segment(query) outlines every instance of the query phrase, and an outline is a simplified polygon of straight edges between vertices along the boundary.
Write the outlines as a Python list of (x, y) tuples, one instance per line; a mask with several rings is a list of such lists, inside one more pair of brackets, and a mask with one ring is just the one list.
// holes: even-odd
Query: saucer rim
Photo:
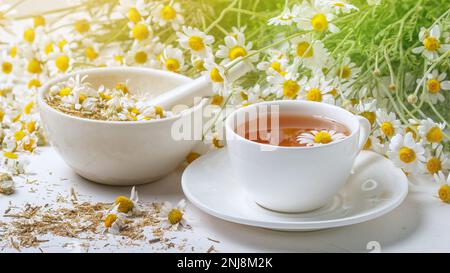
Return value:
[[(398, 174), (404, 178), (403, 180), (395, 183), (401, 183), (400, 188), (400, 193), (393, 199), (372, 211), (359, 213), (352, 216), (348, 216), (335, 219), (303, 222), (268, 221), (249, 219), (243, 217), (227, 215), (202, 204), (202, 202), (192, 195), (188, 188), (187, 176), (191, 170), (216, 153), (227, 153), (226, 148), (221, 149), (216, 151), (213, 151), (199, 158), (190, 164), (184, 171), (182, 175), (181, 182), (182, 190), (189, 201), (195, 206), (204, 212), (210, 215), (229, 222), (250, 226), (273, 229), (288, 230), (296, 231), (322, 229), (346, 226), (361, 223), (375, 219), (390, 212), (399, 206), (404, 200), (408, 193), (408, 180), (405, 174), (399, 169), (394, 166), (392, 166)], [(369, 153), (381, 158), (384, 160), (389, 160), (384, 157), (372, 151), (361, 151), (359, 156), (363, 153)], [(277, 212), (282, 216), (284, 212)]]

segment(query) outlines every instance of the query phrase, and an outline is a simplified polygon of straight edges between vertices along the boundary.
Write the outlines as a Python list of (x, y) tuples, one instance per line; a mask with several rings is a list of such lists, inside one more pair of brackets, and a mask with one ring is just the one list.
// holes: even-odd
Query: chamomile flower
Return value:
[(300, 17), (301, 7), (300, 5), (295, 4), (292, 8), (291, 10), (290, 8), (286, 6), (281, 14), (268, 20), (268, 25), (290, 25), (298, 23), (299, 17)]
[(94, 63), (99, 61), (100, 51), (100, 44), (99, 44), (95, 42), (91, 39), (86, 39), (81, 43), (83, 43), (84, 59), (88, 62)]
[(74, 58), (71, 51), (69, 50), (63, 50), (65, 51), (52, 53), (48, 62), (49, 70), (50, 70), (50, 74), (53, 75), (63, 74), (71, 71), (73, 67), (74, 59)]
[(106, 215), (105, 219), (104, 220), (104, 224), (105, 228), (104, 233), (108, 232), (115, 235), (119, 235), (121, 230), (126, 226), (124, 221), (126, 217), (126, 215), (125, 214), (120, 212), (118, 208), (119, 208), (120, 204), (116, 204)]
[(445, 179), (445, 176), (443, 172), (438, 172), (440, 173), (434, 174), (434, 179), (439, 185), (440, 183), (440, 187), (438, 191), (438, 195), (441, 201), (445, 203), (450, 204), (450, 175), (449, 173), (447, 179)]
[(258, 56), (255, 52), (252, 48), (253, 44), (250, 42), (246, 44), (244, 36), (239, 34), (232, 34), (225, 37), (224, 41), (226, 45), (219, 45), (219, 49), (216, 53), (216, 57), (223, 59), (220, 64), (225, 65), (239, 58), (242, 58), (251, 55), (251, 57), (247, 58), (246, 61), (252, 63), (258, 60)]
[(303, 36), (292, 40), (291, 42), (293, 46), (293, 55), (303, 64), (308, 68), (314, 71), (320, 70), (326, 66), (329, 59), (329, 55), (328, 52), (321, 41), (317, 40), (313, 40), (310, 36)]
[(364, 117), (369, 121), (372, 126), (374, 125), (376, 121), (377, 101), (376, 99), (367, 99), (359, 102), (355, 107), (355, 109), (356, 113)]
[(335, 88), (330, 85), (331, 81), (327, 81), (321, 74), (310, 79), (305, 85), (301, 93), (300, 94), (300, 98), (305, 100), (319, 102), (323, 102), (333, 104), (334, 102), (334, 97), (330, 92)]
[(109, 66), (125, 66), (126, 64), (126, 55), (123, 49), (120, 45), (116, 45), (110, 48), (109, 49), (109, 53), (106, 61), (106, 65)]
[(138, 193), (134, 186), (131, 190), (131, 193), (129, 198), (124, 196), (119, 196), (114, 200), (115, 207), (114, 207), (118, 212), (131, 215), (137, 215), (142, 213), (142, 209), (141, 205), (139, 201)]
[(159, 217), (165, 227), (170, 229), (177, 230), (181, 227), (185, 227), (187, 225), (185, 217), (185, 211), (186, 203), (184, 199), (183, 199), (175, 206), (174, 206), (169, 202), (164, 202), (161, 208), (160, 212)]
[(183, 53), (180, 49), (176, 48), (169, 47), (165, 49), (164, 50), (161, 58), (161, 62), (164, 70), (167, 70), (173, 72), (178, 73), (184, 70), (185, 66)]
[(339, 28), (334, 25), (331, 21), (335, 18), (335, 15), (330, 12), (329, 9), (322, 5), (320, 0), (316, 0), (311, 4), (303, 4), (300, 18), (297, 25), (301, 30), (313, 30), (317, 32), (324, 32), (329, 31), (335, 33), (339, 31)]
[(386, 137), (390, 138), (399, 133), (401, 125), (400, 121), (396, 119), (396, 117), (395, 113), (391, 112), (389, 114), (383, 109), (378, 109), (376, 112), (376, 120), (378, 125), (379, 125), (381, 133)]
[(425, 151), (421, 143), (416, 143), (411, 133), (407, 133), (406, 135), (396, 134), (392, 139), (389, 145), (388, 155), (395, 165), (401, 168), (405, 171), (409, 173), (418, 173), (422, 172), (424, 167), (423, 162), (426, 160), (424, 155)]
[(151, 59), (151, 55), (150, 57), (151, 52), (150, 45), (145, 45), (141, 43), (137, 44), (134, 44), (131, 49), (131, 50), (127, 52), (126, 61), (127, 65), (142, 66), (147, 66), (148, 68)]
[(128, 20), (135, 24), (139, 22), (144, 18), (148, 16), (149, 12), (150, 5), (148, 4), (143, 0), (120, 0), (120, 2), (118, 8), (119, 12), (120, 12), (125, 16), (126, 16)]
[(450, 44), (442, 44), (440, 40), (441, 36), (439, 25), (435, 24), (431, 29), (421, 28), (419, 35), (419, 40), (423, 45), (416, 48), (412, 49), (412, 52), (416, 54), (421, 54), (428, 59), (431, 60), (438, 58), (440, 53), (442, 54), (450, 50)]
[(450, 166), (450, 161), (445, 153), (443, 153), (443, 146), (439, 144), (433, 153), (428, 153), (426, 158), (425, 165), (427, 173), (431, 174), (432, 175), (436, 174), (441, 171), (443, 172), (447, 172), (449, 170)]
[(153, 31), (150, 25), (150, 16), (147, 20), (136, 23), (129, 22), (130, 34), (129, 32), (130, 37), (134, 39), (134, 43), (144, 43), (149, 40), (151, 39)]
[(210, 35), (207, 35), (203, 32), (195, 28), (182, 26), (182, 32), (177, 32), (178, 40), (182, 48), (190, 50), (191, 54), (196, 55), (204, 56), (205, 57), (210, 54), (210, 47), (214, 42), (214, 37)]
[(331, 142), (335, 142), (345, 138), (345, 134), (339, 133), (333, 130), (324, 130), (316, 131), (318, 130), (313, 130), (311, 131), (306, 133), (302, 133), (297, 137), (297, 141), (301, 144), (303, 144), (307, 146), (318, 146), (331, 143)]
[[(267, 77), (267, 80), (271, 86), (270, 88), (272, 93), (276, 94), (277, 98), (296, 99), (302, 89), (307, 81), (306, 77), (301, 78), (300, 80), (298, 79), (299, 75), (293, 72), (289, 72), (284, 75), (277, 74)], [(288, 67), (288, 71), (291, 71), (292, 67)]]
[(350, 58), (349, 57), (345, 57), (340, 65), (338, 65), (336, 69), (334, 71), (336, 76), (342, 80), (340, 81), (347, 81), (351, 80), (355, 78), (360, 74), (361, 68), (357, 67), (355, 63), (351, 62)]
[(324, 6), (326, 6), (331, 9), (331, 10), (337, 14), (344, 13), (342, 14), (348, 13), (359, 10), (357, 7), (342, 0), (322, 0)]
[(15, 175), (23, 174), (26, 172), (26, 168), (29, 164), (29, 160), (24, 157), (24, 156), (17, 153), (6, 151), (7, 152), (3, 152), (1, 157), (0, 157), (3, 168), (4, 168), (12, 174)]
[(223, 96), (227, 95), (228, 84), (228, 80), (225, 73), (225, 69), (222, 65), (218, 65), (211, 60), (209, 60), (204, 63), (205, 70), (206, 69), (203, 73), (204, 76), (207, 77), (208, 81), (212, 83), (213, 89), (213, 91), (217, 94), (221, 96)]
[(281, 74), (285, 74), (286, 73), (286, 69), (289, 63), (289, 59), (288, 61), (286, 54), (282, 51), (273, 49), (271, 49), (267, 52), (268, 58), (268, 59), (257, 64), (257, 69), (261, 70), (266, 72), (267, 75)]
[(376, 131), (370, 135), (367, 140), (363, 148), (366, 150), (371, 150), (379, 154), (384, 155), (388, 152), (389, 145), (388, 144), (390, 143), (385, 142), (382, 138), (379, 131)]
[(180, 3), (175, 3), (173, 4), (162, 4), (155, 8), (153, 12), (152, 13), (153, 21), (162, 27), (163, 26), (170, 24), (171, 26), (174, 30), (178, 30), (180, 26), (184, 23), (184, 19), (181, 13), (182, 12)]
[(445, 124), (443, 123), (436, 123), (430, 118), (426, 118), (428, 119), (421, 120), (419, 125), (418, 128), (419, 133), (424, 140), (428, 143), (432, 144), (433, 148), (436, 148), (444, 139), (444, 135), (443, 131), (445, 128)]
[[(426, 74), (426, 81), (424, 82), (426, 90), (423, 94), (424, 98), (428, 98), (432, 104), (436, 104), (438, 101), (442, 103), (445, 99), (444, 94), (443, 96), (442, 91), (446, 91), (450, 90), (450, 81), (445, 80), (447, 75), (445, 72), (439, 73), (435, 68), (431, 73)], [(418, 79), (416, 83), (420, 83), (421, 79)]]
[(6, 79), (11, 78), (12, 80), (15, 76), (14, 72), (16, 64), (17, 64), (16, 60), (14, 60), (6, 50), (3, 50), (1, 53), (0, 59), (1, 69), (0, 74), (2, 79)]

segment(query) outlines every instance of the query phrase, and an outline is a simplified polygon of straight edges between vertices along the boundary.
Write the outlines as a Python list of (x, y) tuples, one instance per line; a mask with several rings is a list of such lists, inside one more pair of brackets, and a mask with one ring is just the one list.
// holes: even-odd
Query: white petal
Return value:
[(415, 54), (419, 54), (424, 51), (424, 46), (422, 46), (412, 49), (412, 52)]
[(430, 32), (430, 34), (431, 36), (436, 38), (439, 39), (440, 37), (440, 30), (438, 25), (436, 25), (438, 24), (434, 25)]
[(444, 90), (450, 90), (450, 81), (444, 81), (439, 84), (441, 84), (441, 88)]

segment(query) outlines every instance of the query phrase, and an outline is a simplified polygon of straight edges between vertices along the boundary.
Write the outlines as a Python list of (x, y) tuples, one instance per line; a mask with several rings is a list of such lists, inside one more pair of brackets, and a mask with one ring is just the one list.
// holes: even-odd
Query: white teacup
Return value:
[[(339, 107), (323, 103), (304, 101), (285, 100), (257, 103), (237, 110), (228, 116), (225, 124), (227, 147), (233, 171), (236, 177), (249, 195), (256, 203), (268, 209), (284, 212), (303, 212), (317, 209), (325, 205), (334, 197), (347, 181), (356, 157), (366, 142), (370, 132), (370, 123), (364, 118), (353, 114)], [(247, 139), (235, 132), (254, 112), (277, 107), (280, 115), (320, 116), (331, 119), (344, 125), (350, 130), (351, 134), (343, 139), (319, 146), (309, 147), (284, 147), (258, 143)]]

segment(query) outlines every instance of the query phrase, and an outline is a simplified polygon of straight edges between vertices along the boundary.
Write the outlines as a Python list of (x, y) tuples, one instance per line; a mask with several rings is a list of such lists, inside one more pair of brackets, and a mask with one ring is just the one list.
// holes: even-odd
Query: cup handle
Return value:
[(360, 133), (359, 140), (358, 151), (361, 151), (363, 148), (370, 134), (371, 129), (371, 125), (369, 121), (365, 118), (361, 116), (357, 116), (359, 121), (360, 127)]

